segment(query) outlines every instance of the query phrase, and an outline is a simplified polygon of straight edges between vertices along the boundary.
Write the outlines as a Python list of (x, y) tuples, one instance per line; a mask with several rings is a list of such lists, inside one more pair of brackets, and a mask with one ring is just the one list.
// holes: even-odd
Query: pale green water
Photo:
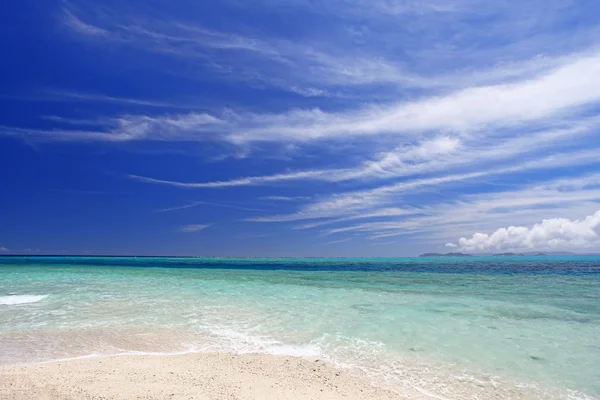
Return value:
[(452, 399), (501, 398), (545, 399), (552, 398), (600, 398), (600, 259), (591, 257), (486, 259), (313, 260), (54, 258), (27, 258), (1, 257), (0, 262), (0, 362), (8, 364), (96, 354), (114, 354), (134, 351), (157, 352), (209, 351), (262, 352), (317, 357), (356, 372), (380, 384), (405, 393), (426, 392), (438, 398)]

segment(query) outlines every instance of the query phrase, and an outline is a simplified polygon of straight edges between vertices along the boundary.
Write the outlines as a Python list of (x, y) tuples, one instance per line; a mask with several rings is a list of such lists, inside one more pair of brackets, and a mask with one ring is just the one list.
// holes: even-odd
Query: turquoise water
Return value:
[(441, 399), (476, 399), (499, 398), (522, 399), (600, 399), (600, 257), (557, 257), (390, 259), (224, 259), (162, 258), (0, 257), (0, 363), (11, 364), (93, 355), (133, 353), (175, 353), (201, 351), (261, 352), (319, 358), (402, 393)]

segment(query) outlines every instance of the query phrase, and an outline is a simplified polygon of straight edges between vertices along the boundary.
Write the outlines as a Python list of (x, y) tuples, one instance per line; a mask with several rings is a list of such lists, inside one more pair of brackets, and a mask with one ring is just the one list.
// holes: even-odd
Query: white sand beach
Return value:
[(97, 357), (18, 366), (8, 366), (0, 368), (0, 400), (51, 400), (92, 399), (96, 400), (121, 399), (186, 399), (204, 400), (237, 399), (241, 400), (280, 399), (382, 400), (407, 398), (392, 392), (372, 386), (360, 379), (317, 360), (309, 360), (295, 357), (258, 354), (235, 355), (229, 354), (198, 353), (194, 354), (163, 356), (129, 356)]

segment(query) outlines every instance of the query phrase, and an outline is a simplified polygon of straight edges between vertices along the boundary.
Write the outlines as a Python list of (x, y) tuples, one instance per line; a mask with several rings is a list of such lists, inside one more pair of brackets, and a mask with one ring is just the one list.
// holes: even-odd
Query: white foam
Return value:
[(283, 356), (306, 357), (304, 358), (320, 356), (321, 354), (320, 347), (310, 344), (288, 345), (283, 344), (281, 345), (271, 346), (265, 349), (265, 353), (273, 355)]
[(199, 352), (230, 352), (238, 354), (261, 353), (282, 356), (290, 356), (310, 358), (322, 355), (322, 353), (318, 345), (312, 343), (286, 344), (268, 336), (247, 333), (242, 331), (221, 326), (214, 326), (207, 329), (211, 337), (204, 345), (196, 346), (195, 349)]
[(35, 303), (40, 301), (48, 297), (50, 295), (10, 295), (8, 296), (0, 296), (0, 305), (17, 305), (22, 304)]

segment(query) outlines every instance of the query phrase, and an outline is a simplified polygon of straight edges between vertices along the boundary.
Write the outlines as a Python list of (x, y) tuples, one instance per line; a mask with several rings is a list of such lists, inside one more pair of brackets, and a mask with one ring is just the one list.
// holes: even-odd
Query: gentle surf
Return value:
[(501, 257), (373, 259), (216, 259), (188, 258), (32, 257), (1, 257), (0, 262), (0, 362), (5, 365), (114, 354), (175, 354), (201, 352), (260, 353), (318, 358), (369, 380), (373, 384), (402, 393), (419, 393), (437, 399), (509, 398), (514, 399), (600, 399), (600, 257)]

